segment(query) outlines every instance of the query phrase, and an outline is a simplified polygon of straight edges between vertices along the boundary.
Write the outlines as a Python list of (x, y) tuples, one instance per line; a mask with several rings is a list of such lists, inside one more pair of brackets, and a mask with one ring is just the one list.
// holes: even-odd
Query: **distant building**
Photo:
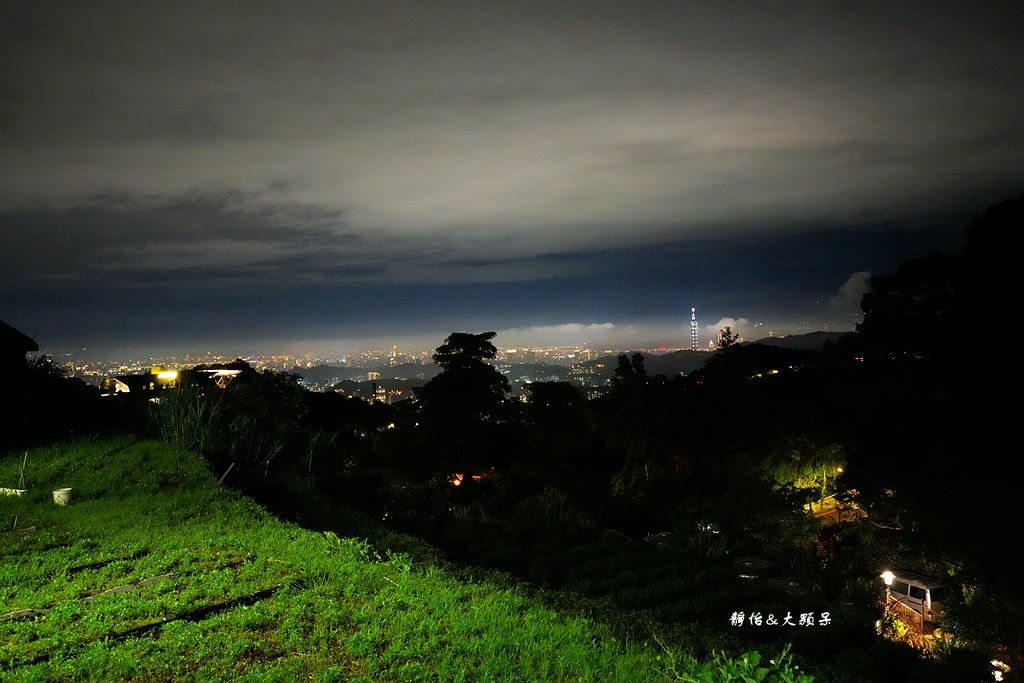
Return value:
[(367, 381), (373, 381), (380, 380), (381, 376), (379, 372), (373, 371), (367, 372)]
[(226, 389), (230, 381), (242, 373), (242, 370), (237, 368), (211, 368), (200, 371), (207, 375), (214, 385), (221, 389)]
[(691, 343), (691, 351), (698, 351), (698, 326), (695, 307), (691, 307), (690, 329)]

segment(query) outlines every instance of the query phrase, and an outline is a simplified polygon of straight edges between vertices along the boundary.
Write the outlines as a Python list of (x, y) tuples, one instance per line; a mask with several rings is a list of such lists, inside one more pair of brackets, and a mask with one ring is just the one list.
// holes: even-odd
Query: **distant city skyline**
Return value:
[(5, 57), (0, 82), (0, 317), (34, 337), (43, 348), (101, 354), (351, 348), (396, 343), (433, 348), (451, 331), (498, 331), (501, 344), (690, 345), (689, 308), (697, 306), (703, 331), (730, 319), (744, 337), (757, 322), (777, 334), (852, 328), (869, 278), (934, 248), (955, 250), (970, 219), (989, 205), (1024, 191), (1024, 90), (1010, 65), (1024, 63), (1024, 10), (1019, 3), (788, 3), (778, 4), (558, 2), (262, 4), (228, 0), (216, 3), (24, 3), (5, 9), (0, 25)]
[[(552, 352), (570, 349), (584, 350), (592, 354), (603, 354), (640, 351), (663, 353), (683, 350), (716, 351), (719, 333), (726, 325), (746, 343), (771, 338), (782, 338), (817, 332), (850, 332), (853, 328), (805, 330), (801, 325), (773, 327), (763, 322), (723, 318), (715, 324), (702, 327), (697, 348), (693, 348), (690, 337), (677, 339), (677, 326), (638, 326), (618, 327), (610, 323), (586, 326), (576, 324), (561, 326), (560, 331), (547, 328), (502, 330), (494, 340), (502, 358), (508, 352)], [(344, 343), (295, 341), (253, 343), (240, 342), (204, 347), (186, 348), (188, 344), (174, 346), (73, 348), (41, 346), (36, 355), (53, 355), (60, 361), (86, 365), (101, 362), (107, 364), (121, 362), (138, 365), (169, 363), (175, 367), (228, 361), (238, 358), (245, 360), (259, 359), (261, 364), (274, 359), (289, 359), (297, 364), (346, 362), (352, 366), (372, 356), (377, 364), (387, 364), (391, 358), (390, 346), (382, 340), (348, 340)], [(389, 337), (390, 345), (401, 348), (397, 358), (403, 362), (425, 362), (451, 331), (481, 332), (485, 330), (453, 330), (445, 333), (404, 337), (398, 342)], [(573, 335), (589, 332), (592, 339), (588, 341), (573, 341)], [(690, 335), (688, 321), (684, 333)]]
[[(489, 330), (467, 329), (444, 332), (374, 339), (324, 340), (313, 342), (304, 340), (219, 342), (205, 345), (185, 341), (170, 345), (135, 346), (130, 344), (93, 347), (63, 347), (41, 344), (39, 354), (57, 354), (85, 361), (139, 360), (170, 357), (217, 358), (289, 356), (339, 359), (348, 354), (368, 354), (376, 351), (385, 359), (390, 347), (396, 344), (411, 355), (430, 354), (453, 331), (481, 332)], [(682, 324), (646, 324), (616, 325), (610, 322), (586, 325), (575, 323), (558, 326), (545, 326), (500, 330), (494, 341), (499, 349), (550, 349), (560, 347), (574, 347), (594, 350), (629, 351), (647, 349), (692, 350), (689, 320)], [(853, 327), (812, 329), (798, 322), (773, 326), (768, 323), (728, 317), (702, 327), (698, 334), (697, 350), (703, 351), (714, 347), (720, 330), (728, 326), (746, 341), (803, 334), (820, 331), (831, 332), (853, 331)]]

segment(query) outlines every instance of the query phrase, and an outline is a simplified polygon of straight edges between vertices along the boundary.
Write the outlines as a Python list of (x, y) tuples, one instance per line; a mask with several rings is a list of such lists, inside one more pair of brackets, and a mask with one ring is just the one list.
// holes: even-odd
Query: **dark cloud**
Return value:
[(7, 281), (74, 278), (81, 283), (100, 281), (115, 284), (133, 280), (144, 271), (148, 281), (158, 283), (188, 272), (214, 273), (218, 270), (284, 272), (290, 277), (301, 279), (305, 272), (335, 271), (375, 263), (380, 270), (381, 255), (359, 236), (345, 232), (341, 215), (288, 204), (260, 205), (240, 192), (213, 196), (195, 195), (164, 199), (111, 195), (91, 197), (88, 203), (62, 209), (15, 210), (0, 212), (0, 263)]

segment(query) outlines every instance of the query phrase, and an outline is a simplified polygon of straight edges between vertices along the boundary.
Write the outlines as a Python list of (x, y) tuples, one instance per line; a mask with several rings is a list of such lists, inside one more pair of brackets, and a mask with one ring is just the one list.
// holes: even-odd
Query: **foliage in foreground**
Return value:
[[(515, 591), (484, 583), (460, 582), (438, 568), (414, 566), (405, 554), (382, 556), (364, 541), (308, 531), (275, 519), (245, 497), (219, 488), (198, 457), (165, 444), (124, 439), (60, 445), (28, 452), (28, 496), (0, 498), (0, 548), (0, 611), (22, 615), (0, 621), (0, 675), (13, 680), (239, 679), (244, 680), (559, 680), (810, 681), (791, 666), (785, 653), (767, 664), (757, 653), (700, 663), (680, 652), (618, 641), (586, 619), (564, 617)], [(49, 492), (64, 485), (74, 487), (75, 503), (67, 508), (54, 505)], [(20, 457), (0, 457), (0, 479), (5, 480), (20, 467)]]

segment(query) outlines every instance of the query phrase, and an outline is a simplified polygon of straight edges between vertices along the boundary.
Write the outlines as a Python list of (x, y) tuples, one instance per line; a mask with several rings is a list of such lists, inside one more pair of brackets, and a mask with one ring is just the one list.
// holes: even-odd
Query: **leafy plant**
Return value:
[(789, 646), (785, 646), (781, 653), (764, 665), (762, 657), (758, 651), (750, 651), (736, 657), (729, 657), (722, 653), (716, 653), (711, 661), (702, 663), (687, 655), (674, 654), (667, 647), (660, 658), (663, 662), (663, 672), (668, 679), (685, 683), (728, 683), (732, 682), (753, 683), (812, 683), (815, 677), (799, 671), (799, 667), (793, 664)]

